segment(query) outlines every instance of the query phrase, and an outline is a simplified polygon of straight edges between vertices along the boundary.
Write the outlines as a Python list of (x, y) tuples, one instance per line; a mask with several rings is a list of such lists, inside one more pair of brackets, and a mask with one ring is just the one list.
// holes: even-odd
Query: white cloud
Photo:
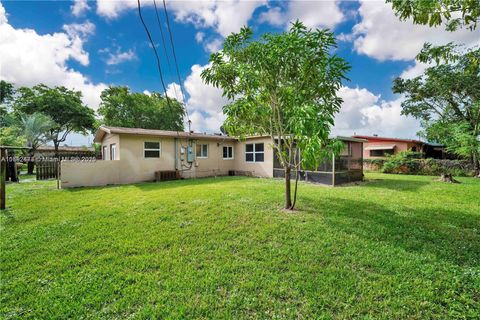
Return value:
[(267, 11), (263, 12), (259, 15), (258, 21), (261, 23), (269, 23), (270, 25), (277, 26), (281, 26), (285, 24), (286, 23), (285, 18), (285, 16), (280, 7), (270, 7)]
[(100, 101), (100, 93), (107, 86), (102, 83), (95, 84), (81, 73), (67, 66), (67, 62), (71, 60), (77, 61), (83, 65), (89, 65), (88, 53), (84, 51), (83, 44), (87, 36), (94, 32), (94, 25), (89, 22), (82, 24), (63, 25), (64, 32), (40, 35), (33, 29), (15, 29), (7, 22), (5, 11), (0, 2), (0, 33), (2, 37), (0, 44), (0, 79), (11, 82), (18, 86), (32, 86), (42, 83), (51, 86), (60, 85), (83, 92), (83, 101), (92, 108), (96, 109)]
[(204, 39), (205, 37), (205, 33), (201, 32), (197, 32), (195, 36), (195, 39), (197, 43), (201, 43)]
[(467, 29), (462, 29), (455, 32), (446, 32), (443, 26), (436, 28), (420, 25), (415, 25), (411, 20), (405, 21), (401, 21), (394, 14), (391, 5), (378, 1), (362, 1), (358, 12), (362, 20), (354, 26), (352, 31), (354, 48), (358, 53), (364, 54), (379, 60), (413, 60), (423, 46), (424, 42), (430, 42), (436, 45), (445, 44), (452, 41), (458, 43), (464, 43), (468, 45), (476, 45), (480, 44), (480, 38), (478, 32), (473, 32)]
[(87, 11), (91, 9), (89, 5), (87, 0), (75, 0), (73, 5), (71, 7), (72, 14), (77, 17), (81, 16)]
[(222, 112), (210, 113), (203, 113), (198, 111), (194, 111), (194, 112), (190, 114), (190, 120), (192, 121), (191, 130), (199, 132), (220, 132), (220, 127), (224, 123), (225, 117)]
[[(204, 0), (202, 1), (170, 1), (167, 3), (169, 11), (173, 12), (174, 16), (176, 20), (184, 23), (192, 23), (198, 28), (211, 28), (224, 37), (232, 32), (238, 32), (242, 26), (247, 25), (254, 11), (259, 7), (266, 4), (266, 0), (251, 1), (231, 0)], [(104, 0), (97, 0), (97, 13), (109, 19), (113, 19), (118, 17), (123, 12), (137, 7), (137, 1), (133, 0), (116, 1)], [(142, 1), (141, 6), (151, 6), (153, 1)]]
[(112, 65), (116, 65), (129, 61), (131, 61), (137, 58), (135, 52), (131, 49), (122, 52), (120, 48), (117, 48), (116, 52), (112, 53), (109, 49), (106, 49), (102, 52), (106, 52), (108, 53), (108, 57), (106, 61), (107, 65), (111, 66)]
[(275, 26), (285, 26), (287, 29), (292, 21), (293, 22), (297, 19), (301, 21), (309, 28), (320, 28), (322, 27), (333, 28), (338, 24), (344, 21), (345, 17), (339, 7), (339, 1), (310, 1), (294, 0), (289, 2), (285, 10), (283, 10), (279, 7), (270, 7), (268, 11), (259, 15), (259, 22), (267, 22)]
[(184, 98), (180, 85), (174, 82), (172, 83), (170, 83), (167, 87), (167, 94), (169, 98), (174, 98), (183, 103), (184, 102)]
[(401, 78), (410, 79), (414, 78), (423, 74), (426, 69), (429, 65), (421, 62), (415, 61), (415, 63), (402, 72), (400, 76)]
[[(137, 7), (137, 0), (124, 0), (120, 1), (102, 0), (97, 0), (97, 6), (96, 13), (108, 19), (112, 19), (116, 18), (124, 11), (128, 9), (132, 9)], [(142, 1), (141, 4), (144, 5), (150, 5), (153, 3), (150, 1)]]
[(200, 77), (201, 72), (209, 65), (202, 66), (200, 65), (193, 65), (191, 68), (191, 74), (186, 79), (184, 85), (186, 92), (189, 97), (186, 103), (192, 122), (192, 130), (201, 131), (210, 131), (218, 132), (221, 124), (222, 124), (225, 118), (222, 111), (223, 106), (227, 104), (228, 100), (222, 96), (222, 90), (216, 88), (211, 85), (206, 85)]
[(420, 129), (419, 122), (414, 118), (401, 115), (401, 98), (390, 101), (386, 101), (380, 100), (380, 95), (376, 95), (364, 88), (356, 88), (342, 87), (339, 92), (339, 96), (344, 100), (341, 110), (337, 115), (335, 121), (335, 125), (331, 132), (335, 135), (339, 135), (350, 136), (354, 134), (359, 134), (370, 135), (375, 134), (394, 137), (413, 138)]
[(223, 44), (223, 40), (218, 38), (204, 44), (204, 48), (206, 52), (211, 53), (217, 52), (218, 51), (222, 48)]
[(5, 10), (2, 4), (0, 2), (0, 25), (3, 24), (9, 23), (8, 22), (7, 15)]

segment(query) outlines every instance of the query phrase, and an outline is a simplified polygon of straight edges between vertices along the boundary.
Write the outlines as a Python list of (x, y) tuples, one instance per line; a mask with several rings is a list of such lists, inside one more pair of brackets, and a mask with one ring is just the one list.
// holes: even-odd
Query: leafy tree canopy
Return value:
[(15, 100), (14, 105), (15, 112), (28, 114), (41, 113), (49, 117), (54, 123), (50, 130), (49, 135), (57, 151), (60, 143), (65, 141), (69, 133), (74, 132), (84, 133), (93, 131), (95, 122), (94, 111), (82, 103), (82, 93), (68, 89), (64, 87), (57, 87), (51, 88), (45, 85), (41, 84), (32, 88), (24, 87), (18, 89), (18, 96)]
[[(272, 136), (273, 146), (286, 173), (286, 198), (285, 207), (289, 209), (293, 208), (290, 197), (290, 170), (297, 170), (301, 167), (315, 168), (321, 159), (326, 146), (330, 143), (329, 138), (330, 129), (334, 122), (334, 117), (341, 107), (342, 99), (336, 95), (349, 68), (348, 64), (341, 58), (332, 53), (336, 43), (333, 33), (327, 30), (309, 30), (299, 21), (291, 25), (290, 31), (279, 34), (264, 34), (257, 40), (252, 40), (253, 31), (247, 27), (242, 28), (240, 33), (234, 33), (226, 38), (222, 50), (211, 55), (210, 60), (211, 66), (203, 71), (201, 75), (204, 81), (222, 89), (223, 95), (233, 101), (222, 108), (227, 117), (224, 126), (228, 133), (241, 137), (257, 134)], [(302, 156), (298, 158), (298, 150)]]
[(431, 27), (435, 27), (445, 23), (448, 31), (453, 31), (461, 27), (466, 27), (473, 31), (476, 27), (480, 19), (480, 1), (476, 0), (387, 0), (386, 2), (391, 4), (396, 15), (402, 20), (413, 18), (414, 24), (428, 25)]
[(449, 150), (464, 156), (468, 154), (476, 166), (477, 174), (480, 170), (478, 146), (479, 142), (480, 128), (480, 48), (466, 49), (451, 44), (435, 48), (426, 43), (418, 58), (429, 63), (435, 61), (439, 63), (425, 69), (424, 75), (411, 79), (396, 78), (394, 82), (393, 91), (404, 95), (406, 99), (402, 102), (403, 114), (412, 116), (421, 120), (424, 130), (423, 135), (428, 139), (446, 144)]
[(150, 95), (139, 93), (130, 92), (129, 87), (117, 87), (111, 86), (103, 91), (101, 95), (101, 103), (98, 112), (102, 118), (101, 123), (105, 125), (136, 128), (169, 130), (180, 131), (184, 129), (183, 123), (183, 119), (185, 112), (182, 104), (175, 100), (169, 98), (169, 103), (165, 97), (160, 94), (155, 92)]
[(13, 84), (5, 81), (4, 80), (0, 80), (0, 105), (5, 103), (12, 98), (15, 92)]

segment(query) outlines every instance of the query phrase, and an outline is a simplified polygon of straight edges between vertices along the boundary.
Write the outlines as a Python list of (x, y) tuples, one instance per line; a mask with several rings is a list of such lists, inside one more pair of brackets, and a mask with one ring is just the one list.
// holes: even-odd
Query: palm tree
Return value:
[(33, 113), (35, 114), (21, 116), (21, 120), (20, 125), (26, 140), (27, 147), (30, 147), (28, 166), (28, 173), (33, 175), (34, 163), (32, 160), (34, 153), (38, 148), (41, 144), (45, 143), (48, 139), (47, 134), (54, 124), (53, 120), (49, 117), (41, 113)]

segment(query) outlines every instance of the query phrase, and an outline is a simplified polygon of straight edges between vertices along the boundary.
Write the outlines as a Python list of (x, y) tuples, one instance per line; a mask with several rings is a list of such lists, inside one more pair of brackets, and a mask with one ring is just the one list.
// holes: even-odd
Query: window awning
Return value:
[(391, 150), (395, 148), (395, 144), (390, 144), (388, 145), (370, 145), (365, 148), (367, 150)]

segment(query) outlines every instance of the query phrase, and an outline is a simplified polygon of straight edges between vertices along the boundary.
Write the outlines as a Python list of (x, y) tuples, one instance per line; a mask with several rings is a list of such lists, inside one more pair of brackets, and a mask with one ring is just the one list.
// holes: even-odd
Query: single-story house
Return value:
[(367, 159), (384, 158), (388, 155), (398, 154), (400, 152), (409, 150), (416, 152), (422, 152), (426, 158), (436, 158), (441, 159), (446, 157), (445, 149), (443, 145), (430, 143), (412, 139), (389, 138), (385, 137), (373, 136), (355, 135), (352, 137), (366, 140), (367, 142), (363, 144), (363, 158)]
[[(62, 187), (93, 186), (116, 184), (125, 184), (156, 180), (160, 172), (174, 172), (177, 178), (183, 179), (237, 174), (261, 177), (279, 177), (283, 174), (275, 157), (270, 136), (253, 136), (243, 140), (224, 135), (131, 128), (101, 126), (96, 133), (94, 142), (101, 144), (102, 160), (94, 161), (61, 161), (61, 177)], [(328, 161), (316, 170), (302, 173), (302, 179), (335, 185), (334, 184), (363, 179), (362, 162), (362, 139), (338, 137), (346, 143), (345, 151), (336, 157), (337, 161)]]

